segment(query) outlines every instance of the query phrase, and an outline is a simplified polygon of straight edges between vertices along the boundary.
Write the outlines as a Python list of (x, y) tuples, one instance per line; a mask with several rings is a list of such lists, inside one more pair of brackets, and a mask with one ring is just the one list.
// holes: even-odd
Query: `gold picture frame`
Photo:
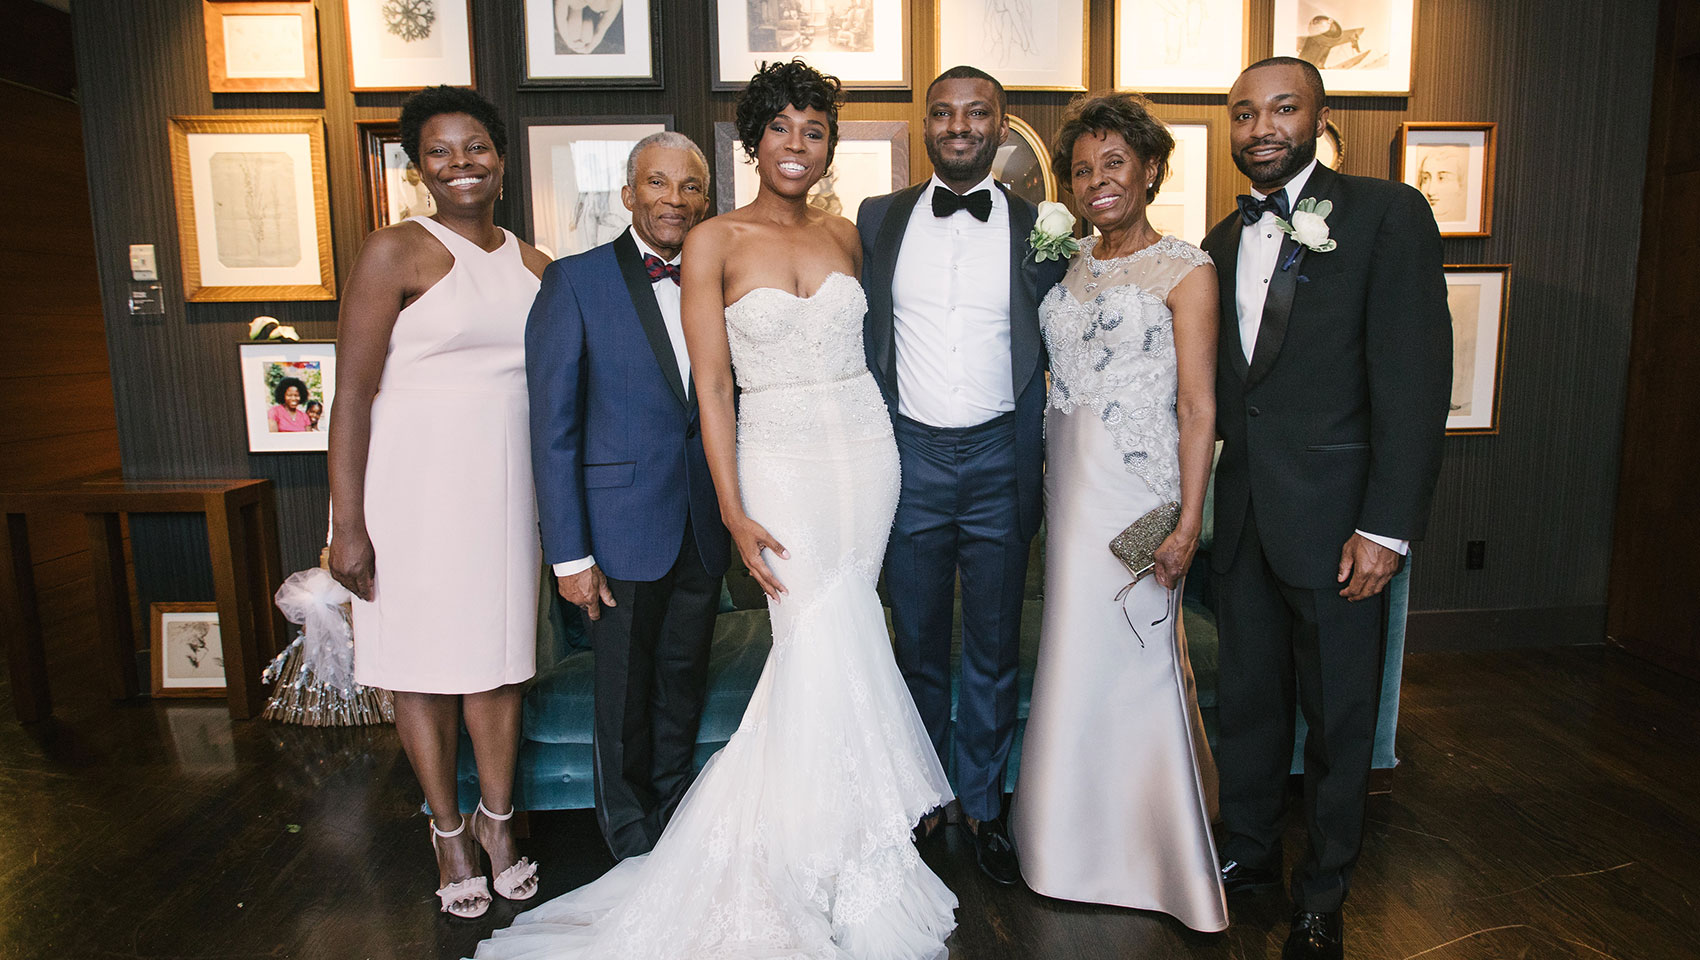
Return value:
[(228, 694), (216, 602), (157, 602), (150, 605), (151, 628), (150, 633), (151, 696), (158, 698), (222, 698)]
[(1442, 237), (1484, 237), (1491, 236), (1497, 147), (1497, 122), (1408, 121), (1401, 123), (1395, 138), (1395, 178), (1422, 191), (1435, 213)]
[(317, 117), (199, 117), (169, 117), (170, 148), (185, 300), (193, 302), (301, 301), (337, 299), (332, 248), (323, 121)]
[(317, 92), (321, 90), (316, 11), (312, 0), (202, 0), (209, 87), (215, 93), (294, 92)]
[[(1036, 205), (1043, 200), (1054, 201), (1058, 199), (1060, 185), (1051, 167), (1050, 151), (1043, 139), (1029, 123), (1012, 114), (1006, 114), (1011, 137), (999, 150), (994, 163), (993, 176), (1010, 188), (1011, 192), (1023, 197)], [(1035, 159), (1031, 167), (1023, 163), (1019, 169), (1010, 168), (1010, 163), (1025, 160), (1024, 154), (1029, 154)], [(1036, 181), (1033, 175), (1036, 170), (1039, 175)], [(1042, 186), (1043, 196), (1038, 194)]]
[[(994, 15), (988, 0), (936, 0), (934, 16), (934, 51), (936, 69), (941, 71), (961, 62), (979, 65), (999, 78), (1006, 90), (1085, 92), (1090, 84), (1089, 0), (1045, 0), (1049, 8), (1057, 13), (1064, 32), (1072, 23), (1079, 22), (1080, 70), (1078, 83), (1066, 64), (1061, 65), (1070, 81), (1058, 82), (1064, 74), (1052, 65), (1050, 83), (1031, 75), (1044, 69), (1033, 64), (1034, 59), (1043, 59), (1043, 52), (1035, 49), (1016, 51), (1008, 48), (1020, 43), (1008, 37), (1022, 34), (1024, 25), (1011, 22), (982, 24), (984, 29), (998, 37), (993, 46), (1003, 43), (1005, 48), (1000, 55), (967, 54), (946, 59), (945, 38), (968, 34), (974, 29), (970, 24), (946, 24), (947, 7), (951, 15), (979, 13), (988, 19)], [(1023, 15), (1006, 3), (1002, 16), (1012, 21), (1019, 17), (1044, 18), (1048, 10), (1031, 10)], [(1031, 29), (1024, 31), (1031, 42)], [(1058, 47), (1068, 46), (1059, 39)]]
[[(1500, 413), (1511, 274), (1510, 264), (1444, 266), (1448, 290), (1448, 303), (1453, 329), (1453, 384), (1445, 433), (1449, 435), (1497, 435), (1500, 431)], [(1491, 346), (1491, 354), (1483, 349)]]

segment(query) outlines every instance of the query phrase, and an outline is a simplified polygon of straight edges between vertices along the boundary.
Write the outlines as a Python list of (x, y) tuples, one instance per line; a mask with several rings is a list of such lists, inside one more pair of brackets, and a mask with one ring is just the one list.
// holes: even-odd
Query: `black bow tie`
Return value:
[(1248, 226), (1257, 223), (1265, 212), (1272, 212), (1282, 219), (1288, 219), (1290, 215), (1288, 205), (1286, 191), (1282, 188), (1261, 201), (1250, 195), (1238, 195), (1237, 202), (1243, 223)]
[(933, 212), (936, 217), (946, 217), (960, 210), (966, 210), (979, 221), (988, 222), (992, 207), (991, 190), (983, 189), (960, 195), (942, 186), (934, 188), (932, 196)]

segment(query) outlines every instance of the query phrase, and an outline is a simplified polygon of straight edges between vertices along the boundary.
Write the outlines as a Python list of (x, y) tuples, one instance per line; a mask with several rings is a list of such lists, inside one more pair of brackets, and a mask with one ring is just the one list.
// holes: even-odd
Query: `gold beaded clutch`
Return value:
[(1171, 500), (1137, 519), (1112, 539), (1109, 543), (1109, 549), (1130, 571), (1136, 583), (1154, 571), (1156, 550), (1177, 527), (1181, 510), (1180, 504)]

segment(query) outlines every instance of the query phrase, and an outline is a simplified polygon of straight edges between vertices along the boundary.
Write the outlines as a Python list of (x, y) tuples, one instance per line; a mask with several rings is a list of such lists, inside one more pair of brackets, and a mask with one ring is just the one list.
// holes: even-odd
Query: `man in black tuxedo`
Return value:
[[(1295, 914), (1284, 958), (1342, 957), (1341, 908), (1360, 848), (1384, 653), (1387, 585), (1412, 540), (1422, 537), (1440, 460), (1450, 393), (1451, 333), (1438, 228), (1424, 196), (1401, 183), (1339, 174), (1315, 162), (1315, 145), (1329, 114), (1320, 73), (1302, 59), (1276, 57), (1247, 67), (1228, 94), (1233, 160), (1254, 188), (1202, 244), (1218, 265), (1223, 319), (1217, 373), (1218, 430), (1224, 442), (1216, 479), (1213, 565), (1220, 631), (1219, 705), (1223, 880), (1230, 893), (1278, 884), (1282, 867), (1281, 824), (1297, 702), (1307, 721), (1303, 809), (1311, 844), (1290, 878)], [(1331, 204), (1324, 220), (1295, 209), (1311, 199)]]

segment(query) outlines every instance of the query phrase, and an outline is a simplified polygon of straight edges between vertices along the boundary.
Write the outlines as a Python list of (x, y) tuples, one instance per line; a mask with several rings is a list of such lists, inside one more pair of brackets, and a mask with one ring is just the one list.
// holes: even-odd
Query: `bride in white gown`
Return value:
[[(917, 856), (909, 831), (922, 815), (950, 800), (950, 789), (894, 660), (875, 586), (899, 490), (898, 461), (888, 414), (863, 359), (859, 238), (852, 223), (807, 205), (808, 189), (827, 171), (836, 139), (837, 81), (795, 61), (759, 71), (737, 104), (741, 139), (758, 166), (760, 189), (754, 202), (693, 229), (684, 253), (683, 314), (705, 445), (724, 517), (747, 566), (768, 593), (775, 644), (737, 732), (701, 772), (650, 854), (625, 860), (600, 879), (528, 912), (477, 949), (478, 960), (545, 958), (677, 958), (915, 960), (944, 956), (956, 898)], [(733, 375), (742, 391), (734, 437)]]

